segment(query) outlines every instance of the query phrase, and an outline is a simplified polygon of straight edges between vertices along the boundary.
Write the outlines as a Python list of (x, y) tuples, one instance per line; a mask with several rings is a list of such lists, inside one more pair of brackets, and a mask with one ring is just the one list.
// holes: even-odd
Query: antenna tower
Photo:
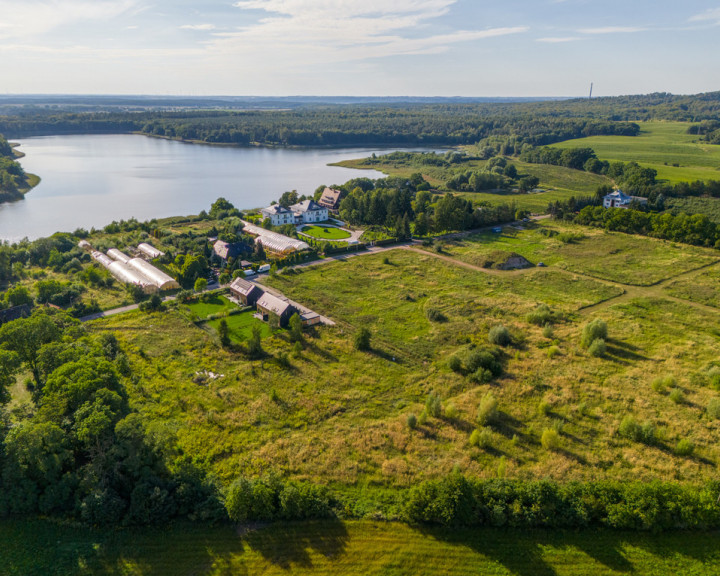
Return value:
[(590, 87), (589, 99), (592, 99), (593, 85), (592, 81)]

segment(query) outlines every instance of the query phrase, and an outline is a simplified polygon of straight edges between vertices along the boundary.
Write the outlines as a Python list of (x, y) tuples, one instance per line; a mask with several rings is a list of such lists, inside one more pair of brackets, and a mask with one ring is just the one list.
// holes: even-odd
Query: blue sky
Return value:
[(3, 93), (54, 93), (228, 95), (578, 96), (586, 94), (592, 81), (598, 96), (662, 91), (689, 93), (720, 90), (720, 0), (510, 0), (490, 2), (485, 0), (171, 0), (0, 0), (0, 85)]

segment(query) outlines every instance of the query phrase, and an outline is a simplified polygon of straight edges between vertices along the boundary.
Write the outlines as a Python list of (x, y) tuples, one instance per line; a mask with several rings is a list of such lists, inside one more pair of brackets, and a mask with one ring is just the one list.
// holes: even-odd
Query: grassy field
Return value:
[(720, 225), (720, 198), (706, 197), (688, 197), (686, 198), (668, 198), (665, 205), (667, 211), (678, 212), (684, 212), (688, 214), (705, 214), (711, 220)]
[[(631, 285), (648, 286), (667, 278), (720, 260), (720, 252), (665, 241), (565, 224), (552, 223), (536, 226), (526, 230), (505, 227), (501, 236), (490, 232), (474, 235), (455, 242), (447, 242), (443, 248), (449, 255), (472, 264), (479, 264), (485, 260), (485, 256), (495, 250), (515, 251), (535, 264), (542, 262), (547, 265), (605, 280)], [(570, 235), (569, 241), (562, 241), (562, 233)], [(543, 231), (555, 233), (555, 237), (547, 235)]]
[(566, 141), (552, 145), (559, 148), (592, 147), (600, 160), (629, 162), (635, 161), (642, 165), (656, 169), (658, 173), (658, 179), (663, 179), (673, 183), (698, 180), (720, 180), (720, 146), (699, 142), (698, 136), (687, 134), (688, 124), (679, 122), (646, 122), (640, 123), (641, 133), (635, 137), (611, 136), (597, 136)]
[[(456, 468), (476, 477), (587, 479), (596, 477), (706, 479), (716, 474), (718, 425), (704, 410), (716, 393), (706, 382), (706, 374), (717, 360), (717, 319), (709, 300), (667, 289), (669, 281), (713, 284), (712, 269), (692, 271), (719, 259), (716, 251), (547, 222), (535, 229), (472, 237), (446, 244), (442, 254), (400, 249), (284, 272), (269, 282), (286, 295), (335, 320), (336, 326), (308, 330), (302, 351), (294, 350), (286, 331), (272, 332), (263, 324), (264, 359), (251, 361), (242, 353), (220, 348), (216, 336), (191, 321), (231, 309), (225, 298), (156, 313), (131, 312), (89, 323), (90, 331), (115, 331), (140, 379), (127, 385), (130, 400), (151, 427), (176, 436), (180, 449), (226, 482), (240, 474), (257, 475), (273, 470), (285, 476), (327, 483), (347, 492), (407, 486), (421, 479), (440, 476)], [(448, 358), (487, 344), (490, 327), (507, 325), (515, 342), (501, 354), (505, 373), (490, 384), (478, 384), (450, 369)], [(531, 262), (544, 261), (549, 267), (507, 272), (476, 269), (484, 254), (499, 249), (524, 254)], [(578, 344), (583, 323), (596, 316), (606, 320), (611, 330), (607, 357), (594, 359)], [(479, 404), (488, 391), (497, 397), (501, 416), (488, 431), (488, 444), (483, 448), (468, 445)], [(619, 423), (627, 415), (655, 424), (662, 441), (650, 448), (617, 436)], [(430, 418), (415, 431), (407, 426), (408, 414), (420, 415), (430, 393), (438, 394), (451, 417)], [(529, 323), (526, 316), (543, 302), (562, 316), (550, 330)], [(680, 403), (651, 389), (653, 378), (673, 375), (682, 394)], [(253, 319), (249, 313), (226, 317), (234, 340), (242, 342)], [(540, 438), (547, 427), (561, 432), (562, 451), (544, 450)], [(372, 332), (371, 352), (354, 350), (353, 334), (363, 325)], [(690, 438), (696, 447), (692, 456), (674, 456), (673, 447), (680, 438)], [(223, 376), (206, 383), (196, 384), (196, 373), (206, 370)], [(431, 312), (445, 321), (430, 321)]]
[(569, 576), (597, 575), (601, 576), (678, 574), (700, 576), (715, 576), (720, 564), (716, 533), (674, 533), (657, 535), (603, 531), (525, 531), (509, 529), (419, 529), (392, 523), (326, 521), (279, 525), (242, 530), (230, 526), (202, 527), (180, 525), (164, 529), (121, 530), (101, 532), (38, 521), (0, 522), (0, 560), (3, 576), (217, 576), (251, 574), (282, 575), (326, 574), (331, 575), (392, 575)]
[(217, 294), (213, 294), (210, 298), (203, 301), (199, 301), (185, 305), (188, 310), (199, 319), (204, 319), (211, 315), (225, 313), (233, 309), (237, 308), (237, 305), (221, 295)]
[(309, 225), (302, 228), (303, 233), (318, 239), (339, 240), (348, 238), (352, 235), (345, 230), (334, 227), (328, 227)]
[(668, 294), (681, 298), (715, 307), (720, 309), (720, 268), (716, 266), (702, 273), (689, 278), (681, 279), (668, 285), (666, 289)]
[[(539, 189), (543, 192), (523, 193), (509, 191), (493, 192), (463, 192), (458, 194), (467, 199), (477, 202), (488, 202), (495, 204), (514, 202), (519, 209), (528, 210), (534, 213), (545, 213), (549, 203), (567, 199), (572, 196), (586, 196), (593, 195), (598, 187), (610, 183), (607, 177), (557, 166), (530, 164), (510, 158), (510, 162), (516, 166), (520, 174), (536, 176), (540, 179)], [(420, 172), (429, 183), (441, 190), (447, 190), (444, 183), (455, 173), (482, 169), (487, 162), (480, 160), (473, 160), (448, 168), (425, 166), (420, 167), (399, 165), (388, 162), (381, 163), (370, 166), (363, 164), (363, 159), (343, 161), (337, 165), (358, 169), (369, 168), (379, 170), (389, 175), (409, 177), (413, 173)]]

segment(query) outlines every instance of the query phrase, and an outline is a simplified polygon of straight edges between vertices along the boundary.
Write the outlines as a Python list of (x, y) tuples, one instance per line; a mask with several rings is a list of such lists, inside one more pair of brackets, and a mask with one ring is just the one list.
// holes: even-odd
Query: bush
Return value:
[(527, 315), (526, 319), (529, 323), (540, 326), (552, 324), (556, 321), (556, 314), (545, 304), (540, 304), (535, 310)]
[(457, 355), (453, 354), (448, 360), (448, 367), (454, 372), (458, 373), (462, 372), (463, 368), (462, 361)]
[(442, 413), (442, 405), (440, 397), (437, 395), (432, 393), (426, 398), (425, 408), (425, 412), (430, 416), (435, 418), (439, 418)]
[(708, 416), (712, 419), (720, 419), (720, 398), (712, 398), (709, 402), (707, 408), (707, 412)]
[(560, 348), (557, 346), (551, 346), (546, 350), (546, 354), (549, 359), (552, 359), (561, 354)]
[(543, 327), (542, 334), (543, 336), (548, 339), (552, 339), (554, 335), (554, 331), (552, 325), (548, 324), (547, 324)]
[(654, 379), (651, 384), (652, 390), (660, 394), (665, 394), (668, 387), (674, 386), (675, 382), (674, 378), (671, 376), (664, 377), (659, 377)]
[(488, 335), (488, 339), (490, 343), (496, 345), (505, 347), (511, 343), (512, 339), (509, 331), (506, 327), (502, 325), (498, 325), (491, 328)]
[(469, 445), (483, 449), (491, 448), (493, 444), (494, 435), (491, 429), (484, 427), (483, 428), (475, 429), (471, 434), (469, 440)]
[(594, 341), (599, 339), (606, 340), (608, 336), (607, 324), (603, 320), (598, 318), (585, 325), (582, 332), (581, 341), (581, 345), (586, 348), (590, 347)]
[(370, 350), (371, 344), (371, 334), (369, 330), (365, 327), (361, 327), (356, 333), (354, 339), (354, 346), (356, 350), (365, 351)]
[(481, 426), (485, 426), (496, 420), (498, 416), (498, 402), (492, 393), (490, 392), (484, 395), (480, 402), (477, 413), (476, 421)]
[(543, 432), (541, 438), (541, 444), (544, 449), (552, 451), (559, 449), (560, 445), (560, 436), (558, 432), (553, 428), (546, 428)]
[(686, 400), (685, 396), (683, 392), (680, 388), (675, 388), (670, 392), (669, 397), (674, 403), (679, 404), (684, 404)]
[(445, 409), (445, 418), (449, 420), (453, 420), (457, 419), (459, 415), (459, 411), (454, 403), (448, 403)]
[(441, 312), (441, 311), (434, 308), (429, 308), (426, 312), (426, 317), (429, 321), (438, 323), (442, 323), (447, 322), (448, 319), (446, 315)]
[(606, 354), (607, 346), (605, 340), (601, 338), (596, 338), (598, 339), (593, 340), (588, 349), (589, 354), (594, 357), (602, 357)]
[(473, 349), (467, 354), (464, 360), (464, 368), (466, 372), (471, 374), (482, 368), (491, 372), (492, 376), (499, 376), (502, 372), (502, 366), (499, 360), (500, 350), (478, 349)]
[(628, 439), (648, 445), (655, 445), (657, 442), (657, 431), (655, 426), (650, 422), (646, 422), (641, 425), (636, 422), (634, 418), (630, 416), (626, 416), (622, 421), (618, 430), (619, 435)]
[(412, 413), (407, 416), (407, 424), (408, 428), (412, 429), (416, 428), (418, 424), (418, 420), (415, 414), (413, 413)]
[(694, 444), (689, 439), (683, 438), (678, 441), (675, 447), (674, 451), (675, 455), (687, 457), (693, 454), (695, 448)]

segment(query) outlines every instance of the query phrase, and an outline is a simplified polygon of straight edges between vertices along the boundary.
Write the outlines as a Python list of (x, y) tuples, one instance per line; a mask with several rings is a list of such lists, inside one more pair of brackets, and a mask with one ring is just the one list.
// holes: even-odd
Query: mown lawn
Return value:
[(316, 574), (339, 575), (425, 575), (584, 576), (589, 574), (601, 576), (668, 574), (716, 576), (720, 560), (716, 533), (673, 533), (653, 535), (602, 530), (560, 531), (504, 529), (418, 529), (399, 524), (362, 521), (329, 521), (270, 525), (245, 531), (232, 526), (205, 527), (183, 524), (160, 529), (119, 529), (106, 532), (39, 521), (0, 521), (0, 559), (3, 576), (196, 576)]
[(302, 232), (317, 239), (340, 240), (348, 238), (352, 235), (345, 230), (333, 227), (327, 227), (310, 225), (302, 227)]
[(201, 300), (185, 305), (186, 308), (199, 319), (204, 319), (211, 315), (222, 313), (237, 308), (237, 304), (232, 302), (222, 295), (216, 294), (212, 294), (204, 301)]
[[(229, 316), (224, 319), (228, 326), (230, 339), (237, 343), (242, 343), (250, 337), (253, 324), (260, 327), (260, 332), (262, 337), (266, 337), (271, 334), (271, 330), (268, 324), (253, 317), (254, 311), (253, 310)], [(218, 330), (221, 319), (217, 319), (206, 322), (214, 329)]]
[(600, 160), (628, 162), (635, 161), (642, 165), (656, 169), (658, 173), (658, 179), (663, 179), (672, 183), (697, 180), (720, 180), (720, 146), (700, 142), (697, 135), (687, 134), (688, 123), (676, 122), (640, 122), (641, 130), (639, 135), (634, 137), (622, 136), (596, 136), (565, 141), (552, 146), (560, 148), (591, 147)]

